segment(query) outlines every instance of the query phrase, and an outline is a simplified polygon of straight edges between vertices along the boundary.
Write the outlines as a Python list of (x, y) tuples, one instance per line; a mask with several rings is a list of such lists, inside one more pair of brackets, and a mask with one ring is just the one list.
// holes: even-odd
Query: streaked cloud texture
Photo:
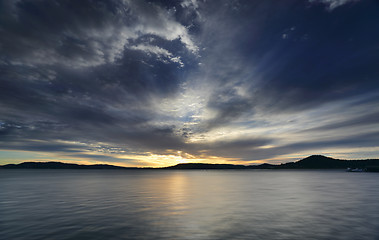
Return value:
[(339, 0), (237, 1), (203, 1), (199, 0), (165, 1), (126, 0), (122, 1), (44, 1), (2, 0), (0, 7), (0, 164), (30, 160), (56, 160), (72, 162), (104, 162), (128, 166), (162, 166), (185, 162), (241, 163), (246, 164), (262, 162), (286, 162), (312, 154), (326, 154), (333, 157), (348, 158), (379, 158), (379, 27), (379, 5), (378, 1)]

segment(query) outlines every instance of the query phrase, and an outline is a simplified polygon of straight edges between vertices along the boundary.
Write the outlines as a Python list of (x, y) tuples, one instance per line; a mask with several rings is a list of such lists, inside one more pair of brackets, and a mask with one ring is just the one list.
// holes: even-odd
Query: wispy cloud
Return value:
[(333, 10), (338, 7), (345, 5), (345, 4), (360, 1), (358, 0), (309, 0), (310, 3), (322, 3), (326, 5), (328, 10), (332, 11)]
[[(91, 8), (84, 10), (82, 6), (87, 3), (70, 3), (66, 2), (58, 3), (53, 2), (40, 4), (31, 2), (15, 2), (11, 4), (5, 4), (2, 12), (3, 16), (2, 35), (2, 50), (10, 63), (30, 65), (44, 65), (63, 64), (75, 68), (97, 66), (108, 63), (112, 63), (123, 57), (124, 49), (130, 47), (130, 42), (138, 41), (142, 37), (146, 35), (154, 35), (169, 41), (179, 40), (191, 53), (196, 54), (198, 48), (194, 43), (188, 33), (187, 28), (175, 20), (168, 11), (156, 5), (152, 5), (141, 1), (132, 1), (116, 2), (112, 1), (105, 5), (99, 3), (91, 4)], [(28, 11), (33, 7), (39, 14)]]
[[(134, 165), (163, 165), (185, 161), (246, 162), (273, 160), (284, 161), (294, 155), (324, 152), (341, 157), (349, 149), (350, 156), (369, 148), (374, 156), (376, 135), (379, 130), (376, 107), (379, 103), (377, 64), (379, 60), (377, 49), (378, 29), (374, 26), (379, 19), (372, 1), (220, 1), (142, 1), (127, 0), (102, 2), (84, 1), (1, 1), (0, 9), (0, 149), (44, 153), (58, 159), (109, 161)], [(349, 5), (348, 12), (335, 10)]]
[(130, 47), (131, 49), (136, 50), (142, 51), (148, 54), (153, 54), (157, 56), (159, 58), (157, 59), (164, 62), (168, 61), (165, 59), (167, 59), (172, 62), (178, 63), (181, 66), (179, 67), (184, 67), (184, 65), (182, 61), (180, 56), (173, 56), (173, 54), (167, 50), (159, 47), (157, 46), (140, 44), (140, 45)]

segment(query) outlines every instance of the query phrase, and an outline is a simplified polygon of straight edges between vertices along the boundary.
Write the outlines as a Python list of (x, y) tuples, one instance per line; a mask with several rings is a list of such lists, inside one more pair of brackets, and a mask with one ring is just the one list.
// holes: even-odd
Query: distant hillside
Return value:
[(278, 165), (274, 165), (265, 163), (260, 165), (244, 165), (224, 164), (218, 164), (198, 163), (183, 163), (163, 168), (164, 169), (272, 169), (276, 167), (278, 167)]
[(277, 165), (275, 165), (266, 163), (258, 165), (243, 165), (221, 164), (215, 164), (193, 163), (185, 163), (172, 166), (163, 169), (335, 169), (358, 168), (362, 168), (379, 167), (379, 159), (365, 160), (343, 160), (335, 159), (328, 157), (320, 155), (313, 155), (298, 161)]
[(0, 166), (1, 168), (8, 169), (138, 169), (136, 168), (129, 168), (111, 165), (98, 164), (96, 165), (83, 165), (66, 163), (58, 162), (22, 162), (24, 163), (16, 164), (11, 164)]
[(277, 168), (288, 169), (332, 169), (355, 168), (367, 168), (373, 166), (379, 166), (379, 159), (363, 160), (344, 160), (336, 159), (320, 155), (313, 155), (299, 161), (278, 165)]
[[(379, 159), (359, 160), (345, 160), (335, 159), (320, 155), (313, 155), (296, 162), (292, 162), (276, 165), (266, 163), (258, 165), (244, 165), (222, 164), (196, 163), (184, 163), (162, 168), (154, 168), (156, 169), (177, 170), (184, 169), (338, 169), (355, 168), (366, 169), (369, 171), (379, 171)], [(11, 164), (0, 166), (0, 168), (7, 169), (154, 169), (152, 168), (133, 168), (110, 165), (84, 165), (55, 162), (25, 162), (18, 164)]]
[(172, 166), (166, 167), (163, 169), (246, 169), (246, 166), (244, 165), (223, 164), (217, 164), (199, 163), (182, 163)]

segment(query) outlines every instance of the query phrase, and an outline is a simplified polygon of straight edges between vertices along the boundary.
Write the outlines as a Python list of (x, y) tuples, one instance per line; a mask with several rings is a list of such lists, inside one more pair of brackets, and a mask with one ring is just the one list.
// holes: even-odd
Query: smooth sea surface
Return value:
[(353, 173), (340, 170), (326, 171), (276, 170), (90, 170), (29, 170), (0, 170), (0, 239), (9, 240), (39, 240), (88, 239), (92, 240), (121, 239), (301, 239), (379, 239), (379, 173)]

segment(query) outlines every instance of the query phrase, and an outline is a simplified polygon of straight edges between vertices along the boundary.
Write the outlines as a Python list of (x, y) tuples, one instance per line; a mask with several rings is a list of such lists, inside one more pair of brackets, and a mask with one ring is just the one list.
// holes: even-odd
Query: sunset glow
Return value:
[(322, 154), (332, 157), (346, 159), (379, 158), (379, 75), (378, 70), (379, 6), (376, 1), (343, 0), (261, 1), (212, 1), (192, 0), (170, 1), (126, 0), (102, 2), (72, 1), (3, 1), (0, 5), (0, 164), (19, 163), (25, 161), (56, 161), (86, 164), (100, 163), (136, 167), (161, 167), (184, 163), (221, 163), (240, 164), (281, 163), (298, 160), (313, 154)]

